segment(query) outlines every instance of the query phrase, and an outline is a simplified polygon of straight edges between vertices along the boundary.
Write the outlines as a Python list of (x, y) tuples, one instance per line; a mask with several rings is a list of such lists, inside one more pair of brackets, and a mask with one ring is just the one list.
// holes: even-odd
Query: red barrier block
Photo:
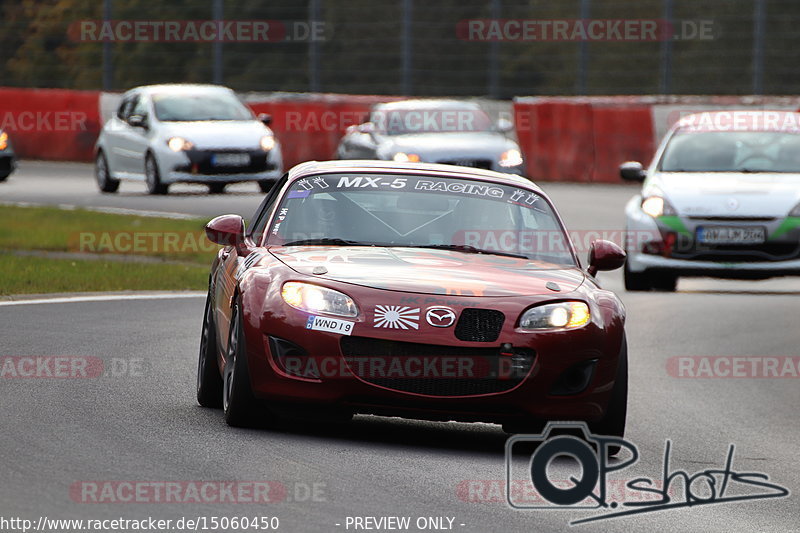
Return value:
[(581, 102), (572, 103), (543, 101), (526, 103), (514, 102), (514, 108), (518, 139), (525, 159), (527, 175), (533, 180), (552, 181), (591, 181), (593, 175), (594, 153), (592, 115), (592, 108), (590, 104)]
[(647, 164), (654, 154), (655, 145), (651, 106), (647, 105), (632, 105), (628, 106), (593, 106), (592, 111), (594, 158), (592, 182), (620, 183), (618, 167), (622, 162), (633, 160)]
[(102, 126), (99, 111), (100, 91), (77, 91), (54, 89), (32, 89), (0, 88), (0, 127), (9, 133), (17, 155), (22, 158), (57, 160), (88, 161), (93, 160), (93, 147)]

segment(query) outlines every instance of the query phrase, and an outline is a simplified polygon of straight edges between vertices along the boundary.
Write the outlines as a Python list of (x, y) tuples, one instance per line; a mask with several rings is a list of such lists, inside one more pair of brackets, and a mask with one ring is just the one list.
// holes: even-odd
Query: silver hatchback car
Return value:
[(643, 182), (642, 191), (628, 202), (625, 211), (628, 234), (624, 284), (628, 290), (675, 290), (677, 279), (682, 276), (706, 276), (736, 279), (763, 279), (776, 276), (800, 275), (800, 113), (780, 111), (738, 110), (700, 113), (684, 117), (667, 133), (647, 171), (637, 162), (624, 163), (620, 170), (622, 179)]
[(121, 180), (144, 181), (150, 194), (166, 194), (170, 184), (178, 182), (207, 184), (210, 193), (222, 193), (227, 183), (256, 181), (265, 193), (282, 174), (282, 156), (279, 144), (268, 126), (269, 116), (256, 117), (237, 97), (233, 91), (222, 86), (176, 84), (138, 87), (125, 93), (115, 114), (104, 126), (96, 144), (95, 171), (98, 186), (102, 192), (117, 192)]

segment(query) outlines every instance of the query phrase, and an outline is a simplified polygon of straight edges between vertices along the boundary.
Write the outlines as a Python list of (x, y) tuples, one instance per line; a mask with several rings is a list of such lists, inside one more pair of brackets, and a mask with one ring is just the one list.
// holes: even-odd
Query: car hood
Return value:
[(800, 174), (778, 173), (696, 173), (659, 173), (645, 191), (645, 195), (654, 189), (660, 189), (680, 215), (693, 216), (768, 217), (777, 217), (786, 216), (800, 201)]
[(161, 122), (161, 128), (164, 138), (179, 136), (191, 141), (197, 149), (220, 148), (258, 149), (261, 137), (272, 133), (264, 124), (256, 120), (250, 121), (202, 121), (180, 122)]
[[(372, 288), (425, 294), (502, 297), (523, 295), (558, 294), (545, 286), (550, 281), (560, 286), (560, 294), (575, 291), (583, 282), (586, 276), (577, 267), (567, 268), (562, 266), (509, 257), (428, 249), (404, 248), (360, 247), (293, 246), (270, 248), (271, 253), (286, 265), (298, 273)], [(314, 274), (315, 269), (327, 271), (322, 274)]]
[(397, 152), (416, 153), (423, 161), (432, 162), (454, 158), (463, 159), (486, 159), (497, 160), (504, 151), (518, 148), (516, 143), (508, 139), (502, 134), (490, 132), (451, 132), (449, 133), (435, 133), (413, 134), (383, 137), (379, 150), (384, 157), (390, 158)]

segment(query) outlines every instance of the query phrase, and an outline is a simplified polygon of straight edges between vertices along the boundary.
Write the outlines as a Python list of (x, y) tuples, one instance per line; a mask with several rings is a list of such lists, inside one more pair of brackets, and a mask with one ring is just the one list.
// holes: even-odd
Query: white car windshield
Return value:
[(413, 247), (446, 249), (471, 253), (486, 253), (519, 257), (550, 264), (574, 266), (575, 262), (566, 234), (547, 200), (532, 190), (467, 179), (397, 174), (330, 174), (302, 179), (294, 183), (283, 198), (269, 231), (267, 244), (287, 246), (319, 245)]
[(198, 121), (221, 120), (253, 120), (253, 116), (249, 109), (242, 104), (234, 95), (223, 94), (157, 94), (152, 97), (156, 116), (161, 121)]
[(411, 134), (430, 133), (476, 132), (491, 132), (493, 125), (488, 115), (482, 110), (470, 107), (447, 107), (445, 108), (392, 109), (378, 109), (372, 112), (370, 119), (378, 131), (390, 136)]
[(664, 172), (765, 172), (800, 173), (800, 134), (796, 133), (761, 131), (747, 131), (719, 132), (708, 132), (676, 133), (669, 142), (661, 160), (660, 170)]

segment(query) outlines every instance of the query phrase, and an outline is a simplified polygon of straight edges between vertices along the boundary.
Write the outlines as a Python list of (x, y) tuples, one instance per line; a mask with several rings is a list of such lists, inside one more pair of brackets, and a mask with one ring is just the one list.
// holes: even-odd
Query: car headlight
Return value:
[(170, 149), (175, 152), (184, 151), (192, 149), (194, 145), (189, 141), (181, 137), (172, 137), (168, 139), (167, 144)]
[(0, 150), (3, 150), (7, 148), (8, 144), (8, 134), (4, 132), (0, 133)]
[(412, 153), (408, 154), (402, 152), (398, 152), (393, 156), (393, 160), (397, 162), (420, 162), (420, 156)]
[(510, 149), (512, 150), (505, 151), (501, 156), (498, 164), (502, 167), (515, 167), (521, 165), (523, 162), (522, 156), (519, 150), (515, 149)]
[(300, 282), (286, 282), (283, 286), (281, 296), (287, 304), (298, 309), (311, 313), (325, 313), (339, 316), (354, 317), (358, 315), (358, 309), (353, 299), (341, 292), (316, 285)]
[(266, 135), (261, 138), (260, 142), (260, 146), (263, 151), (269, 151), (273, 149), (276, 143), (275, 139), (273, 135)]
[(662, 216), (672, 216), (677, 214), (676, 210), (673, 207), (664, 197), (655, 195), (647, 197), (642, 201), (641, 208), (645, 213), (654, 218)]
[(536, 306), (531, 308), (524, 312), (520, 319), (520, 328), (527, 330), (560, 329), (574, 329), (586, 325), (591, 319), (589, 307), (586, 303), (577, 301), (567, 301)]

